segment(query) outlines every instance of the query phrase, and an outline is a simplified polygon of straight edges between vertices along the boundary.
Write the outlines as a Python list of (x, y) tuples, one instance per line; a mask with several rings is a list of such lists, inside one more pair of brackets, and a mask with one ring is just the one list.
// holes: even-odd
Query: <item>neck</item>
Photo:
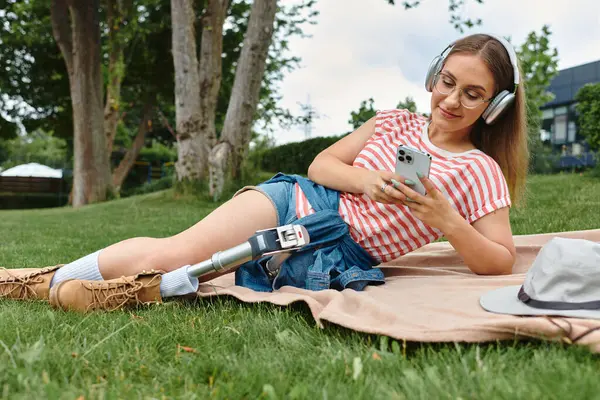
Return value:
[(442, 149), (454, 152), (460, 152), (474, 148), (474, 147), (470, 139), (470, 134), (472, 127), (470, 126), (461, 130), (455, 131), (447, 131), (440, 128), (435, 124), (431, 122), (428, 129), (429, 139), (433, 144)]

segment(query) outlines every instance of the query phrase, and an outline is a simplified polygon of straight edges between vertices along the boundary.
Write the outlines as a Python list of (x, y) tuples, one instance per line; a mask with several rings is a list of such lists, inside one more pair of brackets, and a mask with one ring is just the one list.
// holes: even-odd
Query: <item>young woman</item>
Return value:
[[(504, 39), (477, 33), (461, 39), (446, 48), (432, 63), (427, 73), (426, 87), (431, 93), (431, 115), (428, 119), (405, 110), (382, 111), (355, 131), (321, 152), (309, 167), (308, 178), (280, 174), (259, 186), (245, 188), (198, 223), (175, 236), (164, 238), (138, 237), (119, 242), (62, 267), (0, 271), (0, 297), (19, 299), (48, 299), (54, 307), (84, 311), (117, 309), (195, 292), (199, 279), (187, 277), (187, 266), (206, 260), (216, 252), (244, 242), (258, 230), (291, 223), (304, 224), (312, 238), (309, 247), (287, 259), (274, 279), (266, 274), (261, 263), (253, 262), (242, 265), (236, 272), (236, 283), (257, 290), (272, 290), (287, 285), (316, 290), (328, 288), (361, 290), (368, 284), (384, 283), (383, 273), (375, 265), (395, 259), (443, 236), (450, 242), (475, 274), (509, 274), (516, 258), (509, 218), (510, 201), (518, 201), (523, 191), (528, 161), (524, 91), (519, 82), (519, 68), (514, 50)], [(430, 176), (420, 178), (428, 193), (424, 196), (411, 189), (414, 183), (394, 174), (396, 150), (401, 143), (432, 155)], [(199, 278), (204, 281), (217, 276), (213, 274)]]

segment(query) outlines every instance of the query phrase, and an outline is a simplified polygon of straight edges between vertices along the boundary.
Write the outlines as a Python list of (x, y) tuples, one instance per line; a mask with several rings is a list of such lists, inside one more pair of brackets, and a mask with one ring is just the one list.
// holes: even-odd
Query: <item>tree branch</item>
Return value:
[(160, 116), (164, 126), (165, 126), (175, 139), (177, 139), (177, 137), (174, 131), (170, 125), (167, 119), (160, 109), (157, 109), (157, 111), (159, 115)]
[(69, 16), (69, 10), (67, 0), (52, 0), (51, 9), (51, 16), (53, 35), (60, 49), (66, 64), (69, 75), (73, 74), (73, 52), (71, 22)]

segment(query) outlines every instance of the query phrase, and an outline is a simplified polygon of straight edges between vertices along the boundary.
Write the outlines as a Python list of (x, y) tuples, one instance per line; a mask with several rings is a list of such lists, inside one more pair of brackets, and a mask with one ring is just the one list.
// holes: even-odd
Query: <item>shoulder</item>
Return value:
[(376, 133), (382, 134), (383, 133), (399, 132), (422, 127), (427, 120), (423, 115), (411, 112), (405, 109), (390, 109), (388, 110), (378, 110), (376, 113), (376, 125), (375, 129)]
[(503, 171), (496, 160), (487, 154), (481, 151), (477, 151), (468, 156), (473, 161), (469, 163), (476, 177), (475, 181), (479, 187), (488, 196), (509, 198), (509, 192), (506, 178)]
[(480, 168), (493, 175), (497, 179), (504, 180), (504, 175), (497, 161), (492, 157), (482, 151), (478, 150), (478, 151), (473, 152), (471, 156), (479, 167)]

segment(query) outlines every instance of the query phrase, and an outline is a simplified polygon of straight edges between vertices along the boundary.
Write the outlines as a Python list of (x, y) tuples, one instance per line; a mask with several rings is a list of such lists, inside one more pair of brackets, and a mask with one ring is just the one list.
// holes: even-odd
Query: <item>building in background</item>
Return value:
[(542, 113), (542, 130), (541, 137), (543, 141), (550, 142), (553, 148), (565, 154), (577, 156), (589, 150), (583, 141), (583, 137), (578, 133), (576, 105), (574, 98), (580, 88), (586, 84), (600, 82), (600, 60), (561, 70), (551, 82), (548, 90), (555, 95), (554, 99), (541, 107)]

